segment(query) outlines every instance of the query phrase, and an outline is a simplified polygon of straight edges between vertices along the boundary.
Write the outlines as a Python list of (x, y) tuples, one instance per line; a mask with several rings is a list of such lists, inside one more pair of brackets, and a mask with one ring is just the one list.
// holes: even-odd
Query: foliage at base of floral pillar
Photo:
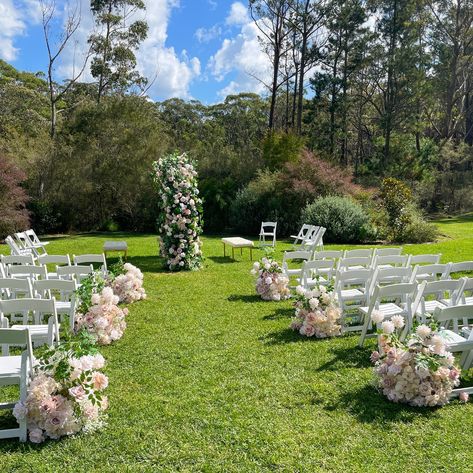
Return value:
[(160, 159), (153, 164), (154, 172), (154, 179), (157, 189), (162, 211), (158, 221), (158, 226), (161, 254), (166, 259), (166, 263), (170, 270), (174, 271), (183, 270), (195, 270), (200, 268), (202, 264), (201, 242), (199, 236), (202, 232), (202, 201), (199, 197), (199, 191), (197, 185), (197, 174), (191, 162), (185, 154), (180, 155), (176, 153)]

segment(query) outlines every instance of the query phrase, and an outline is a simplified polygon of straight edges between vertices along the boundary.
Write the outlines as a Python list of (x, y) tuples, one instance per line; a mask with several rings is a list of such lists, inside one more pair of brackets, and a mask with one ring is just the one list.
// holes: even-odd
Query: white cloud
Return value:
[(12, 0), (2, 0), (0, 3), (0, 58), (1, 58), (7, 61), (12, 61), (17, 57), (18, 49), (14, 44), (14, 39), (18, 36), (24, 34), (26, 25), (22, 18), (20, 10), (15, 7)]
[(247, 7), (241, 2), (237, 1), (232, 4), (230, 11), (226, 19), (226, 25), (232, 25), (239, 26), (244, 25), (249, 22), (249, 17)]
[[(192, 81), (201, 74), (199, 58), (188, 58), (186, 51), (179, 53), (172, 47), (166, 46), (167, 36), (167, 31), (172, 9), (180, 6), (178, 0), (146, 0), (146, 11), (137, 14), (137, 18), (143, 18), (147, 21), (149, 29), (147, 39), (141, 44), (139, 49), (136, 53), (138, 70), (152, 83), (148, 92), (151, 97), (162, 99), (173, 97), (189, 98), (189, 88)], [(67, 50), (63, 55), (63, 61), (57, 72), (63, 78), (71, 77), (73, 71), (82, 65), (88, 47), (87, 39), (94, 27), (94, 20), (90, 10), (90, 0), (81, 0), (82, 12), (82, 20), (80, 26)], [(92, 81), (88, 68), (81, 79), (85, 81)]]
[(209, 70), (216, 80), (222, 81), (230, 74), (237, 75), (229, 83), (218, 92), (219, 96), (223, 98), (227, 95), (245, 91), (248, 92), (263, 93), (267, 90), (262, 82), (269, 83), (271, 75), (270, 61), (267, 56), (262, 50), (258, 38), (258, 29), (254, 23), (247, 18), (247, 22), (242, 26), (240, 32), (234, 37), (230, 39), (224, 39), (219, 50), (210, 58), (208, 66)]
[(221, 35), (222, 31), (221, 27), (219, 25), (215, 25), (209, 28), (198, 28), (195, 33), (195, 36), (200, 43), (207, 43), (217, 38)]

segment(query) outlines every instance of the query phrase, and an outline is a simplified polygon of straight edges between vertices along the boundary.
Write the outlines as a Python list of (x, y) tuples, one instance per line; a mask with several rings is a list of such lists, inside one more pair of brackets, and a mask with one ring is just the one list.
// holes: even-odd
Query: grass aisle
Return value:
[[(164, 273), (156, 256), (155, 237), (126, 235), (117, 238), (126, 238), (130, 247), (131, 261), (144, 271), (148, 299), (130, 306), (127, 330), (123, 339), (102, 351), (108, 362), (110, 413), (108, 428), (93, 435), (48, 442), (40, 446), (0, 440), (0, 472), (140, 472), (193, 471), (224, 472), (295, 471), (392, 472), (451, 472), (472, 471), (469, 466), (473, 404), (461, 405), (457, 402), (438, 410), (415, 409), (386, 402), (371, 386), (372, 372), (368, 357), (375, 341), (363, 349), (357, 348), (357, 336), (328, 340), (303, 339), (288, 329), (292, 311), (290, 302), (270, 303), (261, 301), (255, 296), (247, 253), (235, 263), (223, 258), (219, 237), (205, 237), (206, 268), (201, 272), (170, 274)], [(441, 230), (453, 235), (457, 240), (446, 239), (434, 245), (410, 245), (405, 251), (416, 253), (443, 252), (443, 262), (473, 259), (473, 224), (471, 219), (453, 223), (441, 223)], [(56, 239), (50, 246), (49, 253), (80, 253), (100, 251), (106, 235)]]

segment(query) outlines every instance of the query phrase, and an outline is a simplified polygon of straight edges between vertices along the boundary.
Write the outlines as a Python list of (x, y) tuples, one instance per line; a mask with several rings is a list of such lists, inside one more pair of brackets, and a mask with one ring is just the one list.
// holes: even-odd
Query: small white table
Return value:
[(225, 237), (227, 238), (222, 238), (222, 240), (224, 251), (224, 258), (226, 255), (226, 245), (229, 245), (232, 249), (232, 257), (234, 260), (234, 249), (239, 247), (242, 255), (243, 248), (250, 248), (250, 260), (252, 260), (252, 250), (254, 246), (253, 242), (240, 237)]
[(127, 255), (128, 247), (126, 242), (124, 241), (106, 241), (103, 246), (103, 250), (105, 257), (107, 257), (107, 253), (112, 251), (116, 252), (120, 252), (120, 251), (124, 252), (124, 256), (125, 260), (127, 259)]

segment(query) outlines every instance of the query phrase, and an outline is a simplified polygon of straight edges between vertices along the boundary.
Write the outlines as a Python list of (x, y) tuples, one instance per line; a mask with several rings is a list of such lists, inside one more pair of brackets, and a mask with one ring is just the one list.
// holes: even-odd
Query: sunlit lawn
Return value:
[[(126, 234), (96, 234), (54, 239), (48, 249), (50, 253), (99, 253), (106, 238), (126, 239), (129, 245), (130, 260), (144, 271), (148, 300), (131, 305), (125, 338), (102, 351), (108, 360), (110, 411), (108, 428), (92, 435), (47, 442), (40, 446), (0, 440), (0, 472), (150, 472), (173, 471), (240, 472), (277, 471), (300, 472), (325, 471), (362, 472), (471, 472), (471, 425), (473, 421), (473, 404), (461, 405), (456, 401), (441, 409), (414, 409), (388, 402), (371, 387), (372, 373), (369, 356), (374, 340), (364, 349), (357, 348), (357, 335), (330, 340), (303, 339), (288, 328), (292, 311), (290, 302), (272, 303), (260, 301), (254, 294), (248, 253), (238, 254), (236, 262), (224, 257), (220, 237), (204, 237), (205, 267), (201, 272), (172, 274), (163, 273), (155, 236)], [(443, 253), (443, 262), (473, 259), (473, 219), (469, 218), (442, 221), (439, 225), (444, 237), (436, 244), (406, 246), (405, 251), (415, 253)], [(289, 247), (289, 243), (278, 243), (278, 256)]]

